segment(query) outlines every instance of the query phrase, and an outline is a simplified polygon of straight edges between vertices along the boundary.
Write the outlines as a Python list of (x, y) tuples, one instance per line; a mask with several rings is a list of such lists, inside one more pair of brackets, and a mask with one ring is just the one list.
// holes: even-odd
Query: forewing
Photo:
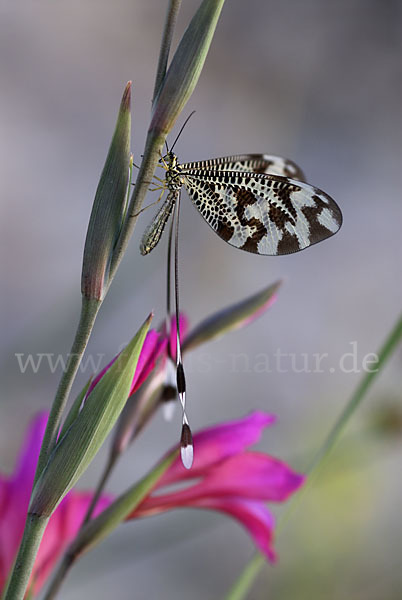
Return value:
[(305, 177), (303, 171), (293, 161), (279, 156), (264, 154), (246, 154), (244, 155), (237, 155), (212, 159), (184, 164), (180, 165), (183, 172), (190, 170), (211, 170), (248, 172), (260, 174), (268, 174), (287, 177), (299, 181), (305, 181)]
[(214, 231), (229, 244), (246, 251), (264, 255), (281, 255), (294, 253), (331, 236), (339, 229), (342, 223), (342, 217), (339, 207), (326, 193), (305, 183), (283, 177), (261, 174), (214, 170), (193, 170), (181, 175), (184, 184), (195, 206)]

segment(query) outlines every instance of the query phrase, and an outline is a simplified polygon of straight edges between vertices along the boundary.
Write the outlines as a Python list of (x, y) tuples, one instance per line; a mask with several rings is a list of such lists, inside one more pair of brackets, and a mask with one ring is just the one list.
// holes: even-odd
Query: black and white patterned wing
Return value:
[(281, 176), (300, 181), (306, 181), (303, 171), (293, 161), (279, 156), (264, 154), (245, 154), (218, 158), (184, 164), (180, 165), (182, 170), (209, 170), (232, 171), (248, 172)]
[(190, 169), (185, 171), (182, 169), (180, 175), (193, 203), (210, 226), (224, 241), (242, 250), (264, 255), (281, 255), (294, 253), (325, 239), (337, 232), (342, 223), (342, 214), (336, 203), (324, 192), (303, 182), (277, 176), (249, 172)]

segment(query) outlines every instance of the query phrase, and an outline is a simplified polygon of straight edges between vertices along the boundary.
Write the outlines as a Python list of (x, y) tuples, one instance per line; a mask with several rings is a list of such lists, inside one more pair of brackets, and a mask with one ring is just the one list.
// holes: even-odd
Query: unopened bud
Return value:
[(81, 285), (81, 290), (84, 297), (91, 299), (102, 300), (107, 289), (108, 273), (113, 251), (121, 229), (126, 207), (130, 156), (130, 143), (131, 121), (130, 113), (131, 95), (131, 82), (129, 82), (125, 89), (121, 104), (113, 137), (96, 192), (87, 232), (84, 251)]
[(178, 46), (154, 104), (154, 110), (150, 129), (165, 134), (169, 133), (195, 88), (206, 58), (223, 4), (225, 0), (204, 0), (191, 21)]

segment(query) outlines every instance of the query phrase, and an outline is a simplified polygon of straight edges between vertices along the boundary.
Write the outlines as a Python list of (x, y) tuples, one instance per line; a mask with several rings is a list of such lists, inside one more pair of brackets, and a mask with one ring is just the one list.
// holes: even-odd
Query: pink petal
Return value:
[[(8, 479), (1, 477), (0, 482), (0, 595), (15, 557), (22, 536), (36, 464), (47, 420), (47, 413), (40, 413), (30, 424), (16, 468), (15, 474)], [(37, 591), (69, 542), (74, 537), (80, 526), (91, 499), (91, 494), (71, 491), (63, 500), (52, 516), (46, 529), (35, 564), (35, 570), (37, 577), (35, 589)], [(96, 512), (98, 513), (109, 504), (110, 500), (106, 495), (100, 499)]]
[(99, 373), (92, 381), (87, 392), (86, 396), (90, 396), (89, 395), (100, 380), (107, 371), (114, 363), (118, 357), (120, 353), (114, 357)]
[(305, 477), (294, 472), (287, 464), (267, 455), (260, 453), (245, 452), (246, 453), (230, 457), (209, 469), (201, 481), (181, 490), (162, 495), (160, 494), (148, 497), (141, 506), (147, 508), (162, 504), (166, 506), (181, 506), (190, 502), (194, 502), (206, 497), (213, 497), (236, 496), (242, 498), (250, 498), (274, 502), (283, 502), (303, 484)]
[(27, 507), (29, 499), (26, 495), (19, 498), (16, 486), (11, 482), (1, 481), (2, 495), (2, 500), (0, 524), (0, 596), (15, 557), (23, 531)]
[[(229, 497), (219, 498), (216, 497), (212, 498), (201, 498), (196, 501), (182, 504), (181, 507), (192, 508), (200, 508), (219, 511), (234, 518), (243, 525), (254, 541), (257, 547), (271, 562), (275, 562), (276, 556), (273, 548), (274, 530), (275, 523), (273, 516), (263, 502), (252, 500), (233, 497)], [(130, 518), (140, 518), (167, 511), (176, 507), (163, 504), (147, 509), (143, 503)]]
[[(138, 361), (131, 386), (130, 395), (136, 391), (144, 381), (154, 367), (157, 359), (166, 347), (167, 342), (161, 336), (158, 332), (152, 330), (147, 333)], [(100, 372), (92, 381), (87, 393), (88, 396), (99, 381), (116, 360), (119, 355), (116, 355)]]
[(35, 471), (41, 443), (47, 420), (47, 413), (43, 412), (39, 414), (31, 421), (13, 474), (10, 478), (2, 477), (0, 487), (0, 509), (0, 591), (4, 584), (9, 570), (13, 562), (22, 534)]
[(276, 419), (274, 415), (258, 411), (256, 411), (241, 419), (227, 422), (201, 431), (193, 435), (194, 447), (194, 462), (191, 470), (184, 469), (180, 457), (175, 461), (162, 477), (157, 487), (177, 481), (195, 478), (204, 474), (206, 469), (226, 458), (244, 451), (244, 449), (258, 441), (264, 428), (274, 423)]
[(161, 335), (152, 329), (147, 335), (144, 345), (140, 354), (135, 373), (131, 386), (130, 395), (134, 393), (143, 383), (147, 378), (152, 370), (154, 369), (157, 359), (166, 352), (167, 344), (167, 339), (160, 336)]
[(192, 505), (195, 508), (204, 508), (222, 512), (235, 519), (242, 524), (253, 540), (258, 549), (272, 562), (275, 562), (276, 556), (273, 546), (275, 521), (273, 516), (269, 510), (262, 502), (233, 498), (215, 498), (211, 499), (206, 499), (196, 504)]

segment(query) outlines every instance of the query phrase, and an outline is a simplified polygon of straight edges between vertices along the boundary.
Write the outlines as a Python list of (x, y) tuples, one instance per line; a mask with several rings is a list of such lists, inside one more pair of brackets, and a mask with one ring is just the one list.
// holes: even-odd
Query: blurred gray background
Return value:
[[(308, 181), (328, 192), (341, 205), (345, 224), (338, 235), (299, 254), (275, 258), (254, 256), (225, 245), (207, 226), (184, 196), (181, 220), (181, 303), (192, 323), (280, 278), (286, 280), (275, 306), (256, 323), (194, 352), (187, 362), (189, 417), (194, 428), (241, 416), (256, 408), (276, 413), (280, 422), (266, 433), (260, 447), (302, 470), (324, 437), (360, 379), (363, 357), (377, 350), (400, 312), (402, 116), (402, 3), (395, 0), (282, 1), (234, 0), (226, 3), (200, 81), (175, 131), (192, 109), (197, 111), (175, 147), (182, 162), (244, 152), (278, 153), (295, 160), (306, 172)], [(142, 153), (166, 3), (159, 0), (39, 2), (2, 0), (0, 5), (1, 105), (2, 292), (0, 469), (10, 472), (26, 425), (35, 411), (49, 406), (60, 376), (43, 364), (37, 374), (20, 372), (16, 354), (68, 353), (78, 317), (82, 251), (92, 201), (126, 80), (133, 79), (133, 153), (138, 162)], [(401, 440), (374, 435), (369, 428), (374, 412), (401, 399), (400, 349), (382, 373), (315, 487), (295, 513), (277, 541), (280, 563), (263, 571), (253, 590), (252, 598), (389, 599), (401, 597)], [(103, 546), (81, 560), (66, 582), (59, 598), (185, 598), (208, 600), (221, 598), (254, 551), (252, 543), (236, 523), (214, 514), (183, 510), (120, 527)], [(153, 308), (158, 322), (164, 317), (166, 240), (146, 259), (138, 254), (140, 235), (152, 216), (152, 208), (143, 215), (97, 322), (88, 352), (110, 359)], [(108, 489), (116, 494), (142, 475), (178, 436), (179, 418), (167, 425), (159, 414), (117, 469)], [(176, 43), (197, 6), (198, 0), (184, 0), (178, 24)], [(105, 457), (105, 450), (80, 483), (81, 489), (94, 486)], [(329, 353), (321, 373), (305, 372), (304, 359), (311, 371), (315, 353)], [(276, 351), (295, 356), (296, 370), (287, 358), (281, 373), (274, 365)], [(258, 356), (272, 357), (272, 372), (257, 372)], [(81, 373), (75, 391), (86, 381), (88, 373)], [(344, 357), (353, 350), (358, 362)]]

